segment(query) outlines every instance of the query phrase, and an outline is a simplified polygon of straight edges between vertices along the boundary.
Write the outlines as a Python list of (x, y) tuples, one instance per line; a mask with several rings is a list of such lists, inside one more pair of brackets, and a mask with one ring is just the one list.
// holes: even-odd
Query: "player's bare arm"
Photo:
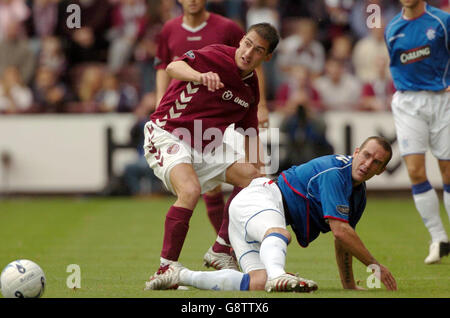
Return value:
[(353, 258), (351, 253), (342, 245), (340, 241), (335, 240), (335, 251), (336, 259), (341, 280), (342, 285), (344, 289), (362, 289), (357, 286), (355, 282), (354, 277), (352, 265)]
[(208, 88), (209, 91), (213, 92), (219, 89), (224, 87), (224, 84), (222, 83), (218, 74), (213, 72), (209, 72), (203, 73), (199, 72), (194, 69), (187, 63), (183, 61), (174, 61), (169, 64), (166, 69), (167, 72), (170, 77), (182, 81), (191, 81), (201, 83)]
[(156, 72), (156, 102), (157, 102), (156, 106), (158, 107), (161, 100), (166, 91), (166, 90), (169, 85), (171, 79), (170, 77), (164, 69), (158, 69)]
[(267, 107), (267, 101), (265, 89), (265, 76), (262, 65), (260, 65), (255, 69), (258, 75), (258, 79), (260, 98), (258, 106), (258, 115), (257, 113), (258, 119), (259, 127), (268, 127), (269, 121), (269, 111)]
[(365, 246), (357, 234), (351, 226), (347, 223), (339, 220), (329, 219), (329, 224), (334, 236), (336, 241), (345, 249), (354, 256), (365, 265), (368, 266), (372, 264), (378, 265), (380, 269), (380, 279), (388, 290), (397, 290), (397, 285), (395, 279), (387, 268), (379, 263), (371, 254)]

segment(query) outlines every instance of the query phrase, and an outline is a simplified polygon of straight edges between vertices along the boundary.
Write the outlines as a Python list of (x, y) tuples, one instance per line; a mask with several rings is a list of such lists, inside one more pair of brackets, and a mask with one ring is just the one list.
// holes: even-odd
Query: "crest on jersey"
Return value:
[(185, 54), (188, 58), (193, 59), (195, 59), (195, 55), (192, 50), (190, 50), (185, 53)]
[(225, 100), (231, 100), (233, 97), (233, 93), (229, 90), (228, 90), (224, 92), (222, 96), (222, 99)]
[(181, 147), (177, 144), (173, 144), (167, 149), (167, 153), (170, 154), (174, 154), (178, 152), (180, 148)]
[(349, 214), (350, 210), (349, 206), (343, 205), (337, 205), (336, 208), (337, 211), (342, 214), (347, 215)]
[(428, 30), (427, 28), (426, 35), (429, 40), (431, 40), (435, 39), (436, 35), (436, 31), (434, 29), (430, 28)]

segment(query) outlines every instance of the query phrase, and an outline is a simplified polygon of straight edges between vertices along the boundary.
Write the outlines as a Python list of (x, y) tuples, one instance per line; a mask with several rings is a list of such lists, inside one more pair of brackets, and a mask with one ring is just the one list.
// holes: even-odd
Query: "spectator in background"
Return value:
[(106, 72), (103, 77), (102, 86), (100, 90), (95, 95), (94, 100), (98, 103), (97, 107), (99, 112), (132, 112), (138, 102), (138, 95), (136, 89), (131, 85), (124, 82), (120, 82), (118, 77), (111, 72)]
[[(246, 14), (246, 27), (247, 29), (252, 25), (265, 22), (273, 25), (280, 33), (281, 23), (277, 8), (278, 0), (253, 0)], [(266, 95), (266, 99), (270, 100), (274, 98), (276, 93), (276, 89), (279, 85), (280, 81), (280, 75), (276, 63), (276, 52), (270, 61), (267, 62), (262, 65), (262, 69), (264, 72), (264, 80)]]
[(294, 24), (294, 33), (280, 41), (280, 43), (277, 55), (277, 64), (282, 72), (287, 73), (292, 66), (301, 65), (308, 67), (312, 77), (316, 77), (323, 72), (325, 57), (325, 50), (321, 43), (316, 40), (317, 28), (315, 21), (309, 18), (304, 18), (297, 20)]
[(325, 74), (321, 76), (314, 81), (314, 88), (318, 91), (322, 105), (327, 110), (353, 110), (357, 109), (361, 95), (361, 84), (357, 78), (347, 71), (340, 61), (330, 56), (327, 60), (325, 67)]
[(333, 153), (333, 148), (326, 138), (326, 127), (322, 116), (318, 93), (311, 84), (311, 79), (307, 67), (299, 65), (292, 68), (289, 82), (286, 83), (281, 86), (277, 95), (277, 105), (276, 112), (282, 114), (283, 118), (280, 125), (280, 130), (285, 133), (287, 138), (286, 145), (286, 155), (280, 158), (280, 171), (295, 164), (303, 163), (319, 156)]
[(59, 76), (60, 76), (65, 72), (67, 67), (67, 63), (66, 58), (63, 51), (60, 39), (58, 37), (49, 35), (42, 38), (42, 43), (37, 62), (38, 66), (45, 66), (51, 69)]
[(400, 9), (397, 1), (387, 0), (361, 0), (355, 2), (351, 9), (349, 17), (349, 21), (350, 27), (352, 33), (356, 39), (360, 39), (368, 36), (371, 32), (371, 28), (368, 27), (367, 22), (368, 17), (374, 13), (373, 9), (368, 12), (367, 10), (370, 5), (376, 5), (380, 10), (382, 20), (386, 21), (390, 21), (397, 13)]
[(316, 113), (321, 111), (319, 97), (318, 93), (312, 85), (311, 80), (310, 73), (307, 67), (303, 65), (296, 65), (291, 68), (289, 72), (289, 80), (280, 85), (279, 90), (278, 88), (275, 104), (275, 112), (282, 114), (283, 118), (288, 118), (297, 114), (297, 108), (301, 105), (311, 113)]
[(323, 0), (325, 6), (325, 10), (328, 17), (327, 22), (324, 26), (326, 33), (326, 37), (322, 38), (321, 39), (327, 51), (330, 48), (333, 38), (340, 35), (348, 33), (350, 30), (349, 19), (349, 15), (354, 4), (358, 0)]
[(252, 0), (246, 14), (246, 29), (252, 25), (263, 22), (271, 23), (280, 33), (281, 25), (280, 16), (278, 10), (277, 11), (278, 0)]
[(103, 81), (104, 69), (102, 65), (94, 64), (90, 64), (82, 67), (81, 71), (80, 69), (79, 80), (75, 80), (74, 92), (75, 90), (75, 96), (74, 101), (68, 104), (68, 108), (69, 112), (85, 112), (90, 113), (98, 111), (98, 103), (96, 99), (97, 94), (101, 91), (103, 85)]
[(72, 1), (63, 0), (61, 6), (65, 8), (70, 4), (75, 4), (80, 6), (82, 18), (81, 19), (81, 28), (69, 28), (66, 24), (67, 19), (71, 13), (65, 11), (61, 12), (62, 16), (58, 21), (58, 26), (59, 36), (65, 39), (66, 43), (65, 47), (66, 51), (65, 54), (68, 60), (69, 65), (72, 66), (84, 62), (106, 62), (108, 43), (106, 39), (106, 32), (110, 25), (111, 6), (108, 0), (70, 0)]
[(370, 111), (389, 111), (393, 95), (395, 92), (395, 87), (389, 70), (385, 67), (389, 65), (389, 58), (381, 54), (375, 58), (373, 63), (377, 69), (377, 77), (363, 84), (360, 109)]
[(141, 93), (144, 95), (155, 91), (156, 87), (155, 76), (156, 78), (156, 71), (154, 67), (155, 59), (157, 48), (157, 37), (165, 22), (179, 15), (179, 14), (176, 10), (175, 2), (172, 0), (153, 0), (148, 5), (148, 16), (144, 35), (139, 40), (134, 51), (134, 59), (138, 63), (140, 75), (140, 85)]
[[(370, 29), (370, 33), (356, 42), (352, 55), (352, 63), (355, 71), (355, 75), (363, 82), (371, 82), (378, 78), (380, 72), (378, 64), (373, 62), (379, 57), (389, 58), (388, 52), (384, 40), (384, 27), (380, 28), (374, 28)], [(387, 63), (385, 72), (389, 72), (389, 66)]]
[(21, 37), (21, 25), (17, 22), (13, 22), (8, 24), (4, 34), (5, 38), (0, 43), (0, 75), (10, 66), (13, 66), (17, 68), (20, 74), (20, 77), (24, 84), (29, 84), (31, 81), (33, 76), (35, 65), (35, 57), (30, 48), (29, 41), (25, 38)]
[(3, 72), (0, 79), (0, 112), (5, 113), (20, 113), (28, 111), (31, 109), (33, 102), (33, 98), (31, 90), (23, 83), (19, 70), (13, 66), (8, 66)]
[(65, 104), (73, 98), (73, 95), (68, 86), (60, 80), (59, 73), (53, 68), (44, 64), (39, 66), (36, 72), (35, 79), (32, 88), (35, 103), (37, 108), (40, 112), (61, 113), (66, 112)]
[(108, 67), (111, 72), (118, 72), (127, 64), (133, 54), (133, 50), (137, 40), (145, 32), (147, 9), (146, 1), (142, 0), (119, 0), (112, 10), (112, 24), (107, 35), (110, 43), (108, 51)]
[(329, 55), (340, 62), (345, 68), (348, 73), (353, 73), (352, 56), (353, 48), (353, 44), (352, 37), (347, 34), (339, 35), (332, 39), (330, 51), (329, 50)]
[(8, 33), (12, 24), (17, 30), (18, 37), (22, 37), (26, 35), (24, 23), (30, 14), (30, 10), (26, 5), (24, 0), (2, 0), (0, 3), (0, 42), (9, 37)]
[(41, 45), (41, 39), (55, 35), (58, 24), (59, 14), (59, 0), (33, 0), (35, 1), (28, 0), (27, 4), (31, 13), (26, 22), (27, 33), (31, 43), (34, 52), (39, 52)]

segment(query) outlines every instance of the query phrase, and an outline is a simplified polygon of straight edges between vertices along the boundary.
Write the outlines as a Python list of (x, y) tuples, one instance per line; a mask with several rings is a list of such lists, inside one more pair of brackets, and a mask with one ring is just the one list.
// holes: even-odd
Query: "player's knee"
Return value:
[(201, 189), (200, 185), (193, 183), (188, 183), (190, 184), (186, 184), (179, 188), (177, 194), (178, 200), (191, 204), (196, 204), (199, 198), (201, 193)]
[(250, 165), (246, 165), (242, 171), (242, 176), (241, 183), (239, 186), (243, 188), (248, 186), (253, 179), (257, 178), (262, 176), (259, 172), (257, 168), (253, 165), (249, 164)]
[(408, 163), (407, 168), (408, 174), (413, 184), (421, 183), (427, 180), (425, 165), (413, 163)]
[(264, 236), (264, 238), (271, 234), (273, 234), (275, 233), (280, 235), (287, 239), (288, 245), (291, 241), (292, 237), (289, 231), (283, 228), (279, 228), (275, 227), (267, 230)]

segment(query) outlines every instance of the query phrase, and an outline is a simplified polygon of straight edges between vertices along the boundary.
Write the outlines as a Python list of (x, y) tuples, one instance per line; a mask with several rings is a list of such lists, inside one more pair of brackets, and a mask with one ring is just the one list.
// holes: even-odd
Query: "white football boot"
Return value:
[(159, 290), (178, 289), (179, 285), (179, 277), (181, 270), (185, 268), (178, 262), (171, 262), (170, 264), (159, 268), (157, 272), (152, 276), (150, 277), (149, 281), (145, 283), (145, 287), (144, 290)]
[(273, 279), (267, 281), (265, 285), (265, 290), (268, 292), (312, 292), (318, 290), (318, 285), (314, 281), (305, 279), (289, 273), (285, 273)]
[(429, 255), (424, 259), (425, 264), (432, 264), (440, 262), (440, 261), (443, 256), (447, 256), (450, 252), (450, 242), (432, 242), (429, 248)]
[(234, 257), (228, 254), (224, 253), (217, 253), (212, 250), (211, 246), (205, 254), (203, 259), (204, 261), (204, 266), (209, 267), (207, 268), (212, 267), (218, 270), (223, 269), (231, 269), (239, 271), (239, 268), (236, 261)]

